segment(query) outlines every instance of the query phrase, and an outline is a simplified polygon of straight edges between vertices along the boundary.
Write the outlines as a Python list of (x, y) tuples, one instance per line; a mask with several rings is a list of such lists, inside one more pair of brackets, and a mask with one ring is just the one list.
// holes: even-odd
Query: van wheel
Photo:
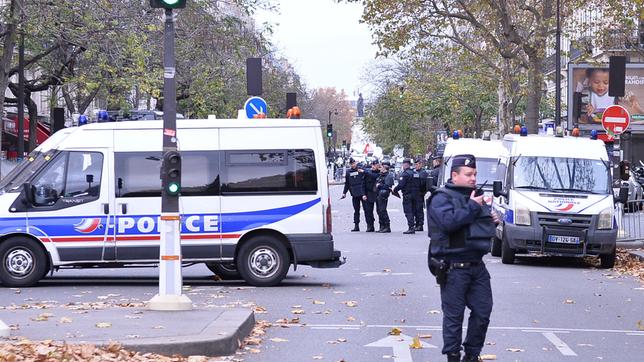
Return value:
[(257, 236), (250, 239), (242, 245), (239, 251), (237, 261), (237, 269), (245, 281), (254, 286), (264, 287), (278, 285), (286, 275), (290, 264), (288, 251), (281, 241), (271, 236)]
[(615, 264), (616, 258), (616, 249), (614, 249), (612, 253), (608, 254), (602, 254), (599, 256), (600, 260), (600, 267), (604, 269), (606, 269), (613, 268)]
[(501, 250), (502, 248), (501, 253), (502, 263), (505, 264), (512, 264), (514, 263), (515, 255), (515, 250), (510, 247), (508, 242), (503, 233), (503, 238), (501, 242), (502, 245)]
[(224, 264), (220, 263), (208, 262), (204, 264), (208, 267), (208, 269), (218, 276), (223, 280), (237, 280), (242, 279), (240, 274), (237, 269), (236, 265), (233, 263), (226, 263)]
[(500, 257), (502, 254), (502, 240), (494, 236), (492, 240), (491, 255), (495, 257)]
[(12, 237), (1, 243), (0, 244), (0, 282), (7, 287), (27, 287), (35, 285), (47, 272), (47, 257), (43, 249), (34, 241), (30, 239), (21, 237)]

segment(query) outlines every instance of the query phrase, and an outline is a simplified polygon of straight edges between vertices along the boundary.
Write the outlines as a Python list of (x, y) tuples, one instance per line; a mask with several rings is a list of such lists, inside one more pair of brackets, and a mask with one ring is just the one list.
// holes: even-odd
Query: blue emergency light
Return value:
[(593, 129), (594, 130), (591, 130), (590, 134), (590, 138), (593, 140), (597, 140), (598, 138), (598, 131)]
[(527, 136), (528, 134), (528, 130), (526, 126), (522, 126), (520, 130), (520, 136)]
[(88, 122), (88, 117), (86, 115), (82, 114), (79, 117), (78, 122), (79, 126), (84, 125), (86, 125)]
[(460, 135), (459, 137), (459, 134), (458, 130), (454, 130), (453, 135), (453, 139), (459, 139)]
[(98, 122), (108, 122), (109, 118), (108, 112), (105, 110), (99, 110), (98, 113)]

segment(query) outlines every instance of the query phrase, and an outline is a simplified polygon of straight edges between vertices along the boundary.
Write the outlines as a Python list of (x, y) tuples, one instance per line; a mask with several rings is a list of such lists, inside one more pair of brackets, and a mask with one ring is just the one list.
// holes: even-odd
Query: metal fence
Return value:
[(631, 200), (624, 204), (617, 204), (616, 219), (618, 227), (618, 233), (617, 237), (618, 241), (639, 241), (644, 240), (644, 200)]

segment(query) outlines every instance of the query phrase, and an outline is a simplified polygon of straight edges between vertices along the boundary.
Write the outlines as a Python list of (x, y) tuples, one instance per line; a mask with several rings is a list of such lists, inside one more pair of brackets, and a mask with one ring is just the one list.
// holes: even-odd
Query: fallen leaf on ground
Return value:
[(277, 337), (273, 338), (272, 338), (269, 340), (276, 343), (287, 342), (289, 341), (286, 339), (281, 338)]
[(322, 360), (323, 358), (323, 356), (318, 355), (311, 357), (316, 360)]
[(644, 331), (644, 322), (642, 320), (638, 320), (636, 324), (636, 325), (638, 329), (638, 330), (643, 331)]
[(432, 335), (430, 334), (422, 334), (418, 336), (419, 338), (424, 339), (428, 339), (432, 338)]
[(386, 273), (390, 273), (392, 270), (388, 268), (384, 268), (386, 269), (381, 270)]
[(314, 300), (312, 303), (316, 305), (324, 305), (325, 303), (324, 301)]
[(523, 352), (526, 350), (519, 348), (506, 348), (506, 351), (513, 352)]
[(337, 341), (343, 343), (347, 342), (347, 339), (345, 338), (338, 338)]
[(395, 327), (391, 329), (388, 334), (390, 335), (394, 335), (397, 336), (401, 334), (402, 330), (396, 327)]
[(576, 302), (574, 300), (570, 299), (566, 299), (565, 301), (564, 299), (564, 304), (575, 304)]
[(490, 341), (485, 343), (487, 345), (493, 346), (496, 345), (496, 342)]
[(305, 311), (301, 309), (295, 309), (290, 312), (293, 314), (305, 314)]
[(343, 301), (342, 304), (344, 304), (348, 307), (355, 307), (359, 304), (355, 301)]
[(66, 317), (61, 317), (59, 321), (62, 324), (68, 323), (72, 323), (72, 318)]
[(407, 294), (404, 288), (400, 290), (394, 291), (391, 294), (391, 296), (406, 296)]
[(497, 356), (493, 354), (483, 354), (485, 355), (480, 355), (480, 359), (483, 360), (496, 360), (497, 358)]
[(432, 314), (439, 314), (442, 313), (438, 310), (431, 310), (427, 313)]
[(345, 319), (348, 321), (354, 321), (357, 319), (354, 317), (350, 316)]
[(413, 337), (412, 343), (411, 343), (409, 347), (413, 349), (421, 349), (423, 348), (421, 343), (419, 337)]
[(95, 326), (98, 328), (109, 328), (113, 325), (111, 323), (105, 322), (100, 322), (95, 324)]

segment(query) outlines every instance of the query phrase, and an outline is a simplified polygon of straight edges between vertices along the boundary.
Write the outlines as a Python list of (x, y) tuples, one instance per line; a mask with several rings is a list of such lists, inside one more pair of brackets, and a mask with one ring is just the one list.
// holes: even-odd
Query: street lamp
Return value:
[[(331, 144), (333, 136), (332, 125), (331, 118), (332, 114), (336, 115), (337, 117), (338, 113), (337, 108), (332, 111), (330, 109), (328, 112), (327, 134), (328, 142), (329, 142), (328, 146), (329, 152), (328, 151), (329, 157), (332, 157), (331, 146), (332, 144)], [(334, 158), (335, 154), (335, 144), (333, 144), (333, 149), (334, 149), (333, 156)]]

